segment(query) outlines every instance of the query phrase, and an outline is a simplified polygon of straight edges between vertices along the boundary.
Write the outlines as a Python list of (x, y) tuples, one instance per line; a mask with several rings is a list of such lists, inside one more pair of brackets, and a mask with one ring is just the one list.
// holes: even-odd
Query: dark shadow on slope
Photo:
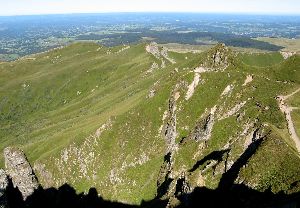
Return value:
[(228, 189), (233, 185), (236, 178), (237, 178), (241, 168), (245, 165), (246, 165), (248, 161), (255, 153), (260, 144), (262, 143), (263, 139), (264, 138), (261, 138), (251, 143), (248, 147), (244, 152), (231, 167), (228, 171), (223, 174), (219, 184), (219, 189)]
[(224, 155), (225, 154), (229, 153), (230, 149), (225, 149), (227, 150), (215, 151), (214, 151), (206, 156), (202, 159), (197, 162), (193, 167), (193, 168), (188, 171), (190, 172), (194, 172), (196, 170), (202, 165), (206, 162), (211, 160), (222, 161), (222, 159)]
[[(242, 184), (232, 184), (231, 188), (222, 189), (218, 188), (214, 190), (203, 187), (196, 187), (193, 192), (189, 194), (184, 194), (177, 197), (182, 202), (178, 207), (183, 208), (187, 207), (220, 208), (232, 208), (236, 207), (243, 208), (258, 208), (262, 207), (267, 208), (293, 208), (300, 207), (300, 193), (289, 195), (283, 194), (285, 193), (274, 194), (270, 191), (263, 192), (259, 192), (248, 187)], [(91, 188), (87, 194), (76, 194), (75, 189), (66, 184), (57, 189), (53, 188), (45, 189), (40, 188), (24, 201), (22, 199), (21, 193), (17, 188), (13, 188), (11, 182), (7, 192), (7, 196), (9, 208), (88, 208), (135, 208), (139, 207), (150, 208), (158, 208), (166, 207), (167, 201), (156, 199), (149, 201), (143, 201), (140, 206), (127, 204), (105, 200), (100, 196), (95, 188)]]
[(10, 180), (9, 186), (7, 190), (7, 204), (9, 208), (69, 208), (67, 207), (74, 208), (120, 208), (155, 207), (165, 207), (168, 202), (157, 199), (154, 199), (150, 201), (142, 201), (141, 206), (135, 205), (131, 205), (123, 203), (105, 200), (100, 196), (95, 188), (90, 188), (89, 192), (86, 194), (81, 193), (77, 194), (74, 188), (67, 184), (63, 185), (57, 189), (55, 188), (43, 189), (41, 187), (37, 190), (30, 196), (24, 201), (20, 192), (18, 188), (14, 188)]
[(159, 198), (165, 195), (168, 191), (172, 182), (174, 181), (174, 179), (167, 177), (166, 177), (164, 181), (161, 185), (158, 186), (157, 191), (157, 197)]
[[(281, 193), (275, 194), (270, 191), (263, 192), (259, 192), (248, 187), (242, 184), (237, 184), (239, 185), (234, 185), (231, 189), (225, 190), (218, 189), (214, 190), (203, 187), (199, 187), (195, 188), (193, 192), (187, 195), (181, 196), (179, 198), (183, 203), (177, 207), (193, 207), (216, 208), (295, 208), (300, 207), (300, 193), (288, 195)], [(184, 199), (188, 198), (188, 200)]]

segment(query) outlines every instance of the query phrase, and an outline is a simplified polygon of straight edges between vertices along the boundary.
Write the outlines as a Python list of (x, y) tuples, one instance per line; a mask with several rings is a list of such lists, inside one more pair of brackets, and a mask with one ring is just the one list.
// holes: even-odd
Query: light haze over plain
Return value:
[(17, 15), (46, 14), (86, 13), (127, 12), (183, 12), (228, 13), (265, 14), (300, 15), (300, 0), (213, 0), (215, 1), (207, 0), (108, 0), (110, 1), (104, 0), (0, 0), (0, 16)]

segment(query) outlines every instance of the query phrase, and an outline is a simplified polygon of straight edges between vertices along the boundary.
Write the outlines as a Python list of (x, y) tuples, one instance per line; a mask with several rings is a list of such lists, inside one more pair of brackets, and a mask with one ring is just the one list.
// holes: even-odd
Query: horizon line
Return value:
[(300, 13), (289, 13), (269, 12), (264, 13), (260, 12), (217, 12), (209, 11), (211, 12), (197, 11), (103, 11), (101, 12), (69, 12), (63, 13), (57, 12), (59, 13), (47, 13), (27, 14), (15, 14), (1, 15), (0, 13), (0, 17), (12, 17), (33, 16), (41, 16), (62, 15), (75, 15), (94, 14), (92, 15), (101, 14), (145, 14), (149, 13), (156, 14), (154, 13), (161, 14), (167, 13), (172, 14), (170, 13), (177, 14), (202, 14), (223, 15), (235, 15), (256, 16), (295, 16), (300, 17)]

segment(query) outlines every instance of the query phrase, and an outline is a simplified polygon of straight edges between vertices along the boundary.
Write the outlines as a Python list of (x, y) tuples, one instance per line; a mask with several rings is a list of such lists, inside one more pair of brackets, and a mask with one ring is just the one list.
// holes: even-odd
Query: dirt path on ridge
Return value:
[(300, 88), (288, 95), (284, 96), (281, 95), (277, 97), (278, 103), (279, 101), (279, 106), (280, 110), (284, 113), (288, 125), (288, 129), (289, 133), (295, 144), (298, 152), (300, 153), (300, 139), (296, 132), (296, 130), (293, 121), (292, 122), (291, 112), (296, 109), (300, 109), (297, 107), (291, 107), (286, 103), (285, 102), (286, 100), (294, 95), (299, 92), (300, 92)]

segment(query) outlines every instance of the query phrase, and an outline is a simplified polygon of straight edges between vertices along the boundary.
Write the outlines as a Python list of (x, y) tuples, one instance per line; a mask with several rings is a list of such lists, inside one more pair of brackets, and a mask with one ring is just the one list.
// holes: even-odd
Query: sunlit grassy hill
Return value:
[[(237, 54), (221, 44), (203, 53), (182, 53), (168, 52), (157, 46), (144, 44), (109, 48), (92, 43), (77, 43), (66, 47), (15, 61), (0, 64), (0, 150), (13, 145), (21, 147), (28, 157), (35, 170), (42, 185), (46, 187), (59, 186), (67, 182), (75, 187), (78, 192), (85, 191), (94, 186), (104, 198), (136, 204), (157, 196), (173, 198), (178, 180), (184, 178), (191, 189), (198, 186), (205, 186), (213, 189), (217, 187), (222, 176), (241, 156), (254, 141), (262, 139), (262, 143), (257, 147), (245, 166), (241, 167), (235, 183), (243, 183), (252, 188), (262, 191), (270, 188), (275, 193), (282, 191), (289, 193), (300, 191), (299, 154), (288, 131), (284, 114), (280, 110), (276, 96), (289, 94), (300, 87), (300, 57), (296, 55), (284, 60), (279, 53), (257, 54)], [(196, 162), (216, 151), (224, 151), (220, 158), (212, 158), (195, 168)], [(295, 110), (292, 115), (297, 130), (299, 127), (299, 110)], [(299, 107), (298, 93), (294, 95), (289, 103), (295, 107)], [(169, 178), (173, 179), (165, 189), (161, 186)]]

